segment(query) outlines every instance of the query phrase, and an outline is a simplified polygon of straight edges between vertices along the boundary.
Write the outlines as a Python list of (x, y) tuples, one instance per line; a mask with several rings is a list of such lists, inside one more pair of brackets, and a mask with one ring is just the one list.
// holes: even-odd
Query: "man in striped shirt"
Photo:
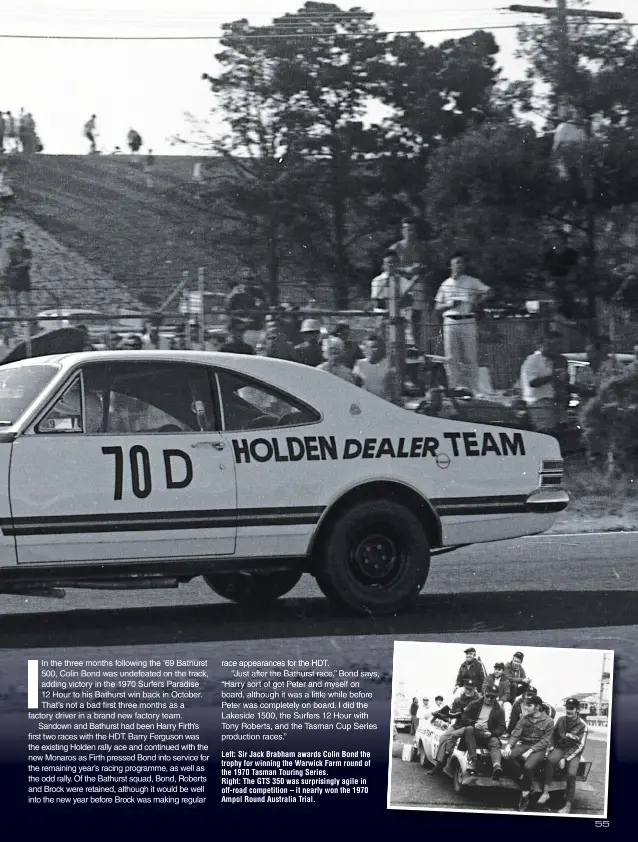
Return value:
[(553, 747), (547, 759), (545, 770), (545, 778), (544, 789), (538, 801), (539, 805), (549, 801), (549, 788), (552, 782), (555, 769), (567, 769), (565, 806), (557, 812), (564, 814), (571, 813), (571, 806), (575, 793), (575, 783), (581, 756), (585, 746), (588, 730), (586, 723), (579, 715), (580, 704), (578, 700), (572, 697), (565, 701), (566, 715), (559, 718), (556, 723), (553, 734)]

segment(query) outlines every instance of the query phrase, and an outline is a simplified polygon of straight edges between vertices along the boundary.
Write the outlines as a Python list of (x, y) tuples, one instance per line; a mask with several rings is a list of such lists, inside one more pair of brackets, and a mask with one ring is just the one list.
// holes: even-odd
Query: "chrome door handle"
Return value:
[(195, 448), (200, 447), (209, 446), (221, 452), (225, 447), (225, 443), (216, 441), (202, 441), (191, 444), (191, 447)]

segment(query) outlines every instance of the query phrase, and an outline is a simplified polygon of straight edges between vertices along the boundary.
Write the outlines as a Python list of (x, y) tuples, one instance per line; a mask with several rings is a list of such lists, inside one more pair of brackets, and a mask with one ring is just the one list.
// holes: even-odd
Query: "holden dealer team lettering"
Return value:
[(387, 438), (346, 438), (341, 447), (335, 436), (273, 437), (261, 437), (250, 440), (246, 438), (232, 440), (235, 462), (239, 464), (245, 463), (288, 462), (389, 458), (400, 459), (435, 457), (440, 456), (440, 448), (445, 445), (451, 449), (454, 457), (524, 456), (526, 452), (522, 433), (501, 433), (448, 432), (443, 434), (444, 442), (434, 436)]

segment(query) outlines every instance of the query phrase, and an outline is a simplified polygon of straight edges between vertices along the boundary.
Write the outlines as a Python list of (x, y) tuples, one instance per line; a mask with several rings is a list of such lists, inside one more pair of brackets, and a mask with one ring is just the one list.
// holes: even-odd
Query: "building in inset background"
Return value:
[(609, 716), (609, 709), (611, 700), (610, 695), (612, 662), (612, 654), (605, 652), (603, 658), (603, 665), (600, 683), (599, 700), (599, 716)]

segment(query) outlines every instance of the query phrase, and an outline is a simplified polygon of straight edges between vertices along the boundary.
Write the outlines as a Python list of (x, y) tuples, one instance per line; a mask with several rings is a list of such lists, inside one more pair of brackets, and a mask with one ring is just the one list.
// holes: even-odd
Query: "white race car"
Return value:
[(312, 574), (326, 597), (338, 604), (365, 613), (395, 613), (415, 600), (426, 582), (431, 554), (465, 545), (545, 532), (570, 500), (561, 486), (563, 465), (557, 440), (541, 434), (434, 418), (411, 413), (323, 371), (290, 362), (256, 356), (186, 351), (98, 351), (31, 358), (0, 367), (0, 472), (5, 477), (0, 492), (0, 592), (21, 593), (54, 586), (115, 588), (174, 587), (202, 574), (213, 591), (234, 601), (262, 604), (290, 592), (305, 571)]

